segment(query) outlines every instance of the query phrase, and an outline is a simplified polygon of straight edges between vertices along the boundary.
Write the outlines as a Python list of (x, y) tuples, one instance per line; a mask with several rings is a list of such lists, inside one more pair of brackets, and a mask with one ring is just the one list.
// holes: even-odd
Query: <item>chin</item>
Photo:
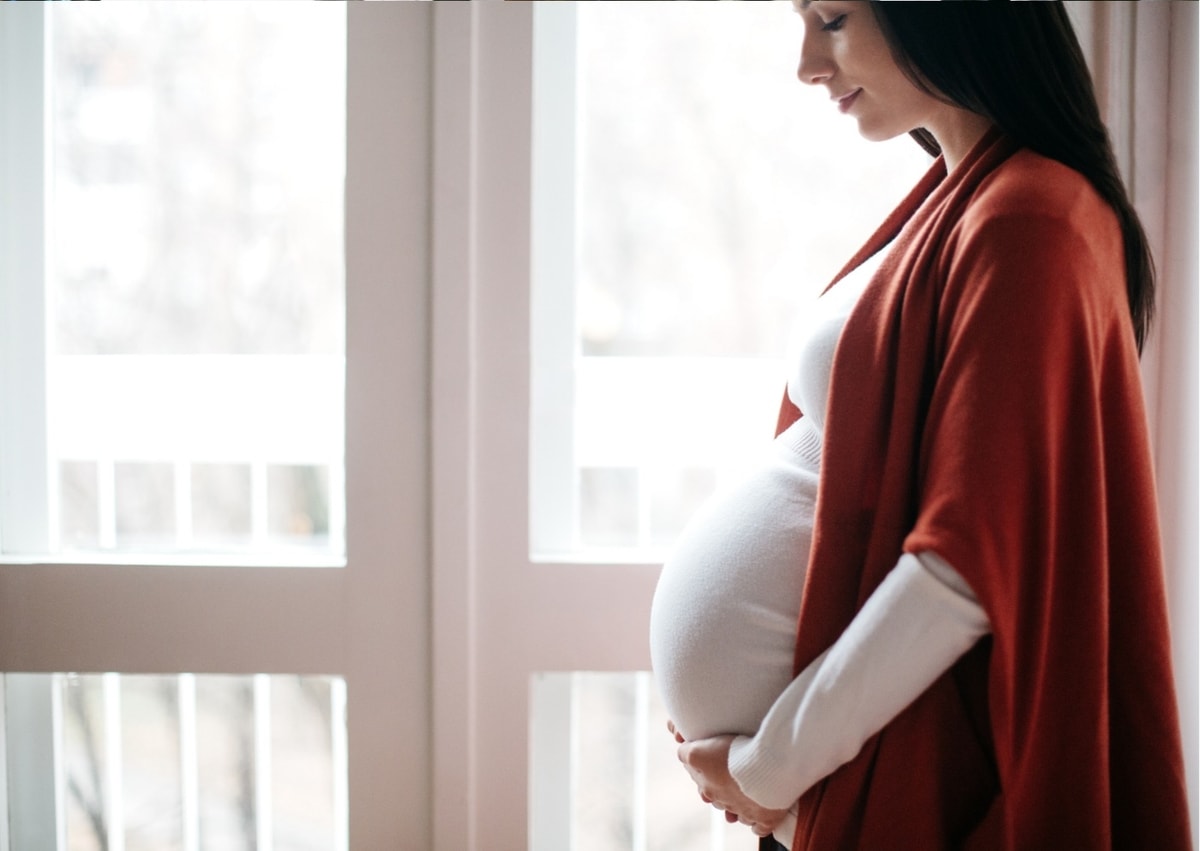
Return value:
[(874, 125), (860, 119), (858, 128), (860, 136), (868, 141), (875, 142), (881, 142), (891, 140), (907, 133), (907, 129), (892, 127), (882, 127), (876, 124)]

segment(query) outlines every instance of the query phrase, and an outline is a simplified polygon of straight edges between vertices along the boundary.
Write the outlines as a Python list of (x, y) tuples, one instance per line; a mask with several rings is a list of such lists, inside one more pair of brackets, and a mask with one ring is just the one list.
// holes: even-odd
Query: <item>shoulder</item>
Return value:
[(1128, 321), (1123, 238), (1115, 213), (1085, 177), (1067, 166), (1026, 150), (1017, 151), (980, 183), (952, 226), (941, 256), (942, 301), (945, 318), (954, 322), (975, 311), (1009, 327), (1044, 335), (1061, 335), (1068, 327), (1076, 327), (1098, 341), (1115, 328), (1124, 333)]
[(1069, 230), (1092, 237), (1119, 235), (1119, 226), (1112, 208), (1082, 174), (1062, 163), (1026, 149), (1018, 149), (979, 184), (963, 211), (961, 225), (967, 229), (983, 227), (992, 219), (1026, 219), (1043, 228), (1050, 227), (1058, 231)]
[(983, 269), (999, 265), (1009, 276), (1037, 280), (1052, 276), (1061, 282), (1073, 279), (1094, 295), (1105, 290), (1124, 299), (1124, 249), (1122, 233), (1114, 210), (1083, 175), (1066, 165), (1022, 148), (994, 169), (977, 187), (963, 206), (946, 243), (945, 270), (952, 275), (955, 267), (976, 277)]

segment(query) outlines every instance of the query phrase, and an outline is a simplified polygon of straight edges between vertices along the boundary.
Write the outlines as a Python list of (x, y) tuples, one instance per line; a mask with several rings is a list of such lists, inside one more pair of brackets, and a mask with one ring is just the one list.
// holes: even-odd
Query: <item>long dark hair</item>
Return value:
[[(986, 117), (1018, 143), (1074, 169), (1086, 177), (1117, 214), (1124, 241), (1128, 299), (1139, 354), (1148, 335), (1154, 308), (1155, 273), (1146, 235), (1121, 178), (1106, 127), (1101, 118), (1088, 68), (1064, 6), (1059, 2), (975, 2), (900, 3), (874, 2), (870, 4), (899, 66), (916, 85), (928, 93)], [(910, 134), (933, 156), (941, 152), (937, 142), (923, 127)]]

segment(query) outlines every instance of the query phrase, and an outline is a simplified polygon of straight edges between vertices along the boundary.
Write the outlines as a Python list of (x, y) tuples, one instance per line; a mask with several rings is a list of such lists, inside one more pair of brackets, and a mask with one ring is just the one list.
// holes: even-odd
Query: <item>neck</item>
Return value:
[(933, 135), (941, 147), (948, 172), (953, 171), (976, 144), (993, 125), (991, 121), (984, 116), (956, 107), (952, 107), (932, 121), (928, 122), (927, 128)]

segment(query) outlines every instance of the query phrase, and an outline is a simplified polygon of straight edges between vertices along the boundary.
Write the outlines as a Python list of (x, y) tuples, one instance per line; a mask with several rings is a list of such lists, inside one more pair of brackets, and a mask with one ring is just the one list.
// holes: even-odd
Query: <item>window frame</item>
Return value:
[[(42, 279), (45, 272), (44, 133), (45, 28), (41, 24), (53, 4), (11, 4), (0, 11), (0, 76), (3, 197), (21, 201), (0, 211), (0, 339), (0, 390), (6, 401), (0, 426), (0, 513), (8, 555), (0, 563), (0, 671), (13, 674), (62, 672), (316, 674), (344, 677), (348, 693), (349, 846), (359, 847), (425, 846), (428, 835), (429, 789), (410, 778), (426, 775), (429, 763), (424, 737), (408, 733), (429, 728), (428, 694), (410, 685), (428, 680), (427, 469), (427, 352), (429, 139), (411, 128), (428, 126), (431, 11), (426, 4), (351, 4), (347, 7), (346, 336), (345, 460), (347, 497), (346, 567), (265, 568), (215, 562), (174, 565), (119, 556), (103, 564), (46, 558), (49, 527), (26, 521), (31, 505), (51, 505), (50, 494), (21, 492), (20, 483), (46, 481), (44, 378), (26, 360), (44, 341), (43, 289), (14, 283)], [(10, 710), (7, 741), (11, 751), (14, 717)], [(9, 796), (16, 792), (9, 764)], [(15, 835), (11, 847), (25, 847)]]
[[(652, 563), (567, 563), (531, 559), (529, 541), (530, 280), (533, 8), (522, 4), (442, 4), (435, 9), (433, 364), (433, 444), (434, 848), (530, 847), (529, 795), (531, 678), (538, 671), (647, 670), (649, 657), (643, 630), (660, 566)], [(538, 824), (546, 847), (558, 847), (564, 824)]]

